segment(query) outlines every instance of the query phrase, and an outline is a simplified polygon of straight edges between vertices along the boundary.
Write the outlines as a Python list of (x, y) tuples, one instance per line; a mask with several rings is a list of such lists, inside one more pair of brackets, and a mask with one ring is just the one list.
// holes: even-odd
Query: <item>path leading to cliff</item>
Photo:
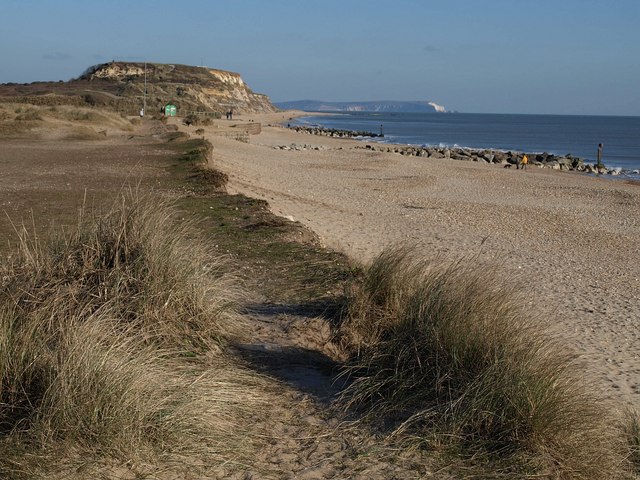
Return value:
[[(640, 195), (639, 185), (572, 174), (532, 169), (525, 172), (469, 162), (424, 159), (364, 150), (362, 143), (300, 134), (276, 127), (263, 127), (263, 134), (252, 136), (249, 144), (208, 134), (214, 146), (213, 165), (229, 174), (231, 190), (267, 200), (275, 213), (294, 218), (316, 231), (327, 245), (360, 260), (369, 260), (388, 245), (407, 241), (415, 244), (427, 255), (476, 256), (481, 260), (493, 261), (508, 277), (524, 279), (529, 289), (531, 310), (551, 317), (576, 349), (587, 358), (609, 395), (640, 405)], [(285, 151), (275, 147), (294, 144), (311, 146), (305, 149)], [(285, 120), (281, 115), (271, 115), (265, 122)]]

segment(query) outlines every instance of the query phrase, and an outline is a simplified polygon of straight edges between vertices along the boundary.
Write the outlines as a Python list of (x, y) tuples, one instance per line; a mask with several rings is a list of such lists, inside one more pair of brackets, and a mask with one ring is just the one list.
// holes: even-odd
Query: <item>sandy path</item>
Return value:
[[(523, 277), (530, 288), (532, 309), (552, 315), (580, 352), (586, 356), (609, 394), (640, 405), (640, 187), (622, 182), (536, 169), (521, 171), (468, 162), (417, 158), (364, 150), (361, 143), (300, 134), (276, 127), (265, 127), (260, 135), (251, 137), (251, 145), (211, 135), (215, 166), (230, 174), (230, 190), (267, 200), (276, 214), (291, 216), (316, 231), (327, 245), (363, 261), (371, 258), (387, 245), (403, 241), (415, 242), (425, 253), (472, 254), (495, 262), (510, 275)], [(283, 151), (272, 147), (294, 143), (318, 146), (321, 150)]]

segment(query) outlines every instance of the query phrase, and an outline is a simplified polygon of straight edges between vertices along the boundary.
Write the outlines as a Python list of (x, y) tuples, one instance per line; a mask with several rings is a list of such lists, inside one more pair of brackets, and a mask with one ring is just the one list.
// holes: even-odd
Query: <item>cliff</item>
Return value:
[(111, 62), (90, 67), (79, 78), (64, 82), (38, 82), (26, 85), (8, 84), (0, 85), (0, 96), (28, 97), (35, 103), (68, 103), (85, 103), (108, 106), (134, 115), (142, 106), (146, 76), (146, 101), (148, 113), (159, 112), (162, 105), (169, 103), (175, 104), (181, 114), (194, 110), (223, 113), (231, 108), (236, 112), (271, 112), (277, 110), (266, 95), (254, 93), (237, 73), (203, 67), (150, 63), (128, 62)]
[(447, 113), (445, 107), (429, 101), (381, 101), (359, 102), (330, 102), (310, 100), (303, 100), (299, 101), (283, 102), (277, 104), (278, 108), (318, 112), (325, 111), (371, 112), (393, 112), (416, 113)]

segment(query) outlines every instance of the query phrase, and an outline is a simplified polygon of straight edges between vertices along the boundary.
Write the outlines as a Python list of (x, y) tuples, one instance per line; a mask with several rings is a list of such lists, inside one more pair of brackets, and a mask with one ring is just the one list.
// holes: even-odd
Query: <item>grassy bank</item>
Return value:
[(229, 195), (225, 193), (226, 178), (223, 174), (211, 169), (211, 158), (215, 159), (215, 153), (209, 143), (203, 140), (196, 139), (175, 143), (168, 148), (185, 151), (170, 164), (171, 180), (165, 187), (181, 191), (176, 206), (196, 221), (199, 229), (209, 240), (210, 248), (223, 255), (227, 255), (235, 261), (238, 275), (252, 292), (257, 293), (267, 301), (278, 303), (317, 301), (323, 298), (331, 299), (343, 292), (345, 283), (351, 276), (353, 267), (344, 255), (322, 248), (314, 234), (300, 224), (271, 214), (267, 202), (242, 195)]

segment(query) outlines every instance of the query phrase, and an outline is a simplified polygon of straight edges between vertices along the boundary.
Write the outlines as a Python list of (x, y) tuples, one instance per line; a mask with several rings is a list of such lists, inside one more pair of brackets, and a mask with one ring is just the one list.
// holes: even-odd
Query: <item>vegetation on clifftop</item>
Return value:
[(137, 115), (143, 104), (144, 87), (146, 82), (146, 102), (148, 114), (159, 116), (161, 107), (168, 103), (176, 104), (180, 112), (197, 111), (223, 113), (231, 108), (238, 112), (271, 112), (276, 110), (267, 96), (255, 93), (245, 84), (239, 74), (204, 67), (150, 63), (114, 62), (89, 67), (80, 77), (64, 82), (34, 82), (30, 84), (0, 84), (0, 101), (51, 106), (58, 105), (93, 106), (106, 107), (130, 115)]

